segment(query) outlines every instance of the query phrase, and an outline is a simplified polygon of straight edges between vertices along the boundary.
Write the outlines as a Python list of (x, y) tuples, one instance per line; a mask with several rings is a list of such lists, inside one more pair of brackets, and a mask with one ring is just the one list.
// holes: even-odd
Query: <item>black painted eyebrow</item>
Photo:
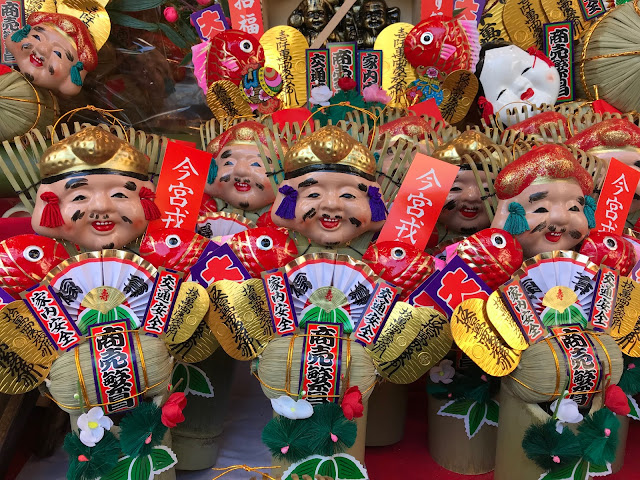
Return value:
[(42, 27), (40, 26), (35, 26), (34, 25), (33, 30), (40, 32), (44, 32), (46, 30)]
[(66, 57), (67, 57), (69, 61), (74, 61), (75, 59), (74, 55), (71, 52), (67, 50), (65, 50)]
[(366, 185), (362, 183), (359, 183), (358, 186), (359, 189), (364, 192), (367, 192), (368, 190)]
[(88, 185), (88, 180), (85, 178), (74, 178), (70, 180), (65, 184), (65, 189), (73, 189)]
[(130, 181), (124, 184), (124, 188), (131, 191), (136, 191), (137, 187), (137, 186), (134, 182)]
[(228, 158), (232, 156), (232, 151), (230, 150), (226, 150), (222, 152), (221, 157), (222, 158)]
[(302, 188), (311, 186), (319, 183), (318, 181), (312, 178), (311, 178), (301, 182), (298, 186), (298, 188)]
[(529, 202), (532, 203), (536, 201), (539, 201), (544, 199), (548, 196), (548, 192), (539, 192), (532, 194), (529, 198)]
[(577, 200), (580, 205), (583, 206), (585, 205), (585, 198), (583, 197), (578, 197)]

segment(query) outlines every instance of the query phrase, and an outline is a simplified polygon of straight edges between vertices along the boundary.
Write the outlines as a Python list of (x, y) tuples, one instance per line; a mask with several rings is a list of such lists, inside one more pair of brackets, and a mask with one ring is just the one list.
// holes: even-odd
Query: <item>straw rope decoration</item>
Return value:
[(640, 92), (637, 88), (640, 65), (640, 52), (637, 39), (640, 32), (640, 10), (638, 0), (634, 0), (608, 11), (595, 22), (587, 32), (577, 58), (578, 67), (577, 71), (580, 81), (576, 83), (582, 90), (582, 95), (594, 100), (594, 86), (597, 86), (600, 95), (616, 108), (625, 112), (640, 110)]
[[(34, 129), (21, 137), (17, 137), (12, 141), (4, 141), (0, 150), (0, 169), (29, 212), (33, 212), (37, 187), (40, 181), (39, 160), (46, 149), (53, 143), (77, 133), (91, 124), (74, 122), (73, 126), (67, 123), (58, 123), (54, 126), (48, 126), (44, 130)], [(159, 175), (164, 154), (167, 145), (168, 139), (162, 136), (149, 134), (132, 128), (128, 129), (120, 124), (99, 124), (98, 126), (125, 140), (150, 157), (149, 174), (154, 175)]]

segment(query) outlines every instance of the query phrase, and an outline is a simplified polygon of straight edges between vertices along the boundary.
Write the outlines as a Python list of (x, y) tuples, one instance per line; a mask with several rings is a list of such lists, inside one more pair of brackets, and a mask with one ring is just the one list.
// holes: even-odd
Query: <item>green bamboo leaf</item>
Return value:
[(317, 474), (323, 476), (331, 478), (336, 478), (336, 467), (333, 459), (329, 458), (322, 463), (317, 470)]
[(157, 446), (152, 449), (150, 456), (152, 467), (154, 474), (158, 474), (167, 470), (176, 464), (177, 464), (177, 458), (173, 452), (169, 448), (165, 446)]
[(610, 468), (611, 464), (601, 465), (599, 465), (589, 464), (589, 472), (590, 474), (599, 473), (611, 473), (611, 469)]
[(472, 400), (462, 399), (457, 399), (459, 400), (454, 400), (445, 405), (439, 410), (438, 414), (447, 414), (453, 416), (460, 416), (458, 417), (466, 416), (474, 402)]
[(578, 465), (573, 475), (572, 480), (588, 480), (589, 474), (588, 476), (589, 470), (589, 464), (586, 460), (582, 460)]
[[(572, 478), (572, 475), (576, 467), (577, 463), (572, 463), (556, 470), (548, 472), (544, 475), (539, 478), (539, 480), (567, 480)], [(578, 462), (582, 462), (581, 458)]]
[(189, 392), (201, 396), (210, 398), (214, 396), (214, 390), (209, 379), (204, 371), (192, 365), (188, 365), (187, 368), (189, 372), (189, 383), (188, 381)]
[(628, 402), (628, 403), (630, 407), (630, 411), (628, 415), (627, 416), (635, 420), (640, 420), (640, 409), (637, 402), (636, 401), (632, 396), (628, 395), (627, 394)]
[(172, 28), (168, 25), (163, 23), (158, 23), (157, 26), (165, 35), (171, 42), (179, 48), (186, 48), (189, 46), (185, 40)]
[(115, 11), (110, 13), (110, 19), (112, 23), (126, 27), (134, 29), (138, 29), (155, 32), (159, 30), (158, 24), (146, 22), (135, 18), (129, 15), (121, 13)]
[(110, 16), (113, 10), (125, 12), (134, 12), (147, 10), (159, 7), (163, 5), (166, 0), (113, 0), (107, 7), (107, 11), (108, 9)]
[(192, 56), (193, 56), (192, 52), (189, 52), (183, 59), (180, 63), (179, 66), (185, 66), (191, 63), (192, 61)]
[(487, 406), (488, 405), (476, 402), (469, 410), (469, 430), (468, 432), (469, 438), (473, 437), (479, 430), (484, 422), (486, 416), (487, 410)]
[(174, 388), (174, 392), (184, 392), (188, 388), (189, 380), (189, 373), (186, 365), (177, 362), (172, 373), (171, 384)]
[(363, 472), (360, 466), (357, 464), (348, 456), (336, 455), (338, 456), (333, 457), (337, 467), (337, 478), (344, 480), (351, 480), (366, 479), (366, 472)]
[(487, 416), (486, 414), (487, 421), (494, 423), (497, 425), (498, 424), (499, 416), (499, 405), (496, 401), (492, 400), (490, 400), (487, 404)]
[(188, 22), (184, 22), (180, 21), (175, 24), (181, 35), (189, 42), (194, 44), (196, 43), (200, 43), (200, 39), (197, 34), (193, 26)]
[(283, 480), (292, 480), (291, 474), (295, 474), (299, 476), (301, 479), (303, 475), (307, 475), (311, 477), (311, 478), (315, 478), (316, 470), (321, 461), (323, 461), (324, 457), (314, 456), (307, 460), (301, 461), (300, 463), (292, 465), (282, 476)]
[(103, 480), (124, 480), (128, 478), (128, 474), (131, 464), (134, 459), (130, 457), (126, 456), (119, 459), (118, 463), (111, 472), (107, 475), (100, 478)]
[(131, 466), (129, 473), (129, 480), (151, 480), (153, 477), (150, 455), (137, 457), (134, 461)]

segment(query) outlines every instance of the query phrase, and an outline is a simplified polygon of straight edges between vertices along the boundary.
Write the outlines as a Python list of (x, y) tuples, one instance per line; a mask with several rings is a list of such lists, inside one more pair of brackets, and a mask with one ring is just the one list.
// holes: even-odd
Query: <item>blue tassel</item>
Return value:
[(373, 154), (377, 165), (379, 165), (380, 161), (380, 153), (378, 152), (374, 152), (374, 154)]
[(83, 63), (79, 61), (76, 64), (72, 66), (70, 71), (72, 83), (78, 86), (82, 86), (83, 84), (80, 72), (85, 69)]
[(11, 39), (13, 42), (18, 43), (22, 41), (23, 39), (27, 37), (31, 30), (31, 26), (30, 25), (26, 25), (26, 26), (16, 31), (12, 34)]
[(517, 202), (511, 202), (508, 207), (509, 215), (504, 226), (504, 230), (514, 235), (519, 235), (529, 230), (530, 228), (525, 216), (525, 210), (523, 206)]
[(213, 183), (217, 177), (218, 169), (217, 163), (213, 157), (212, 158), (210, 166), (208, 173), (207, 182), (209, 184), (213, 184)]
[(386, 219), (386, 208), (384, 202), (381, 197), (378, 187), (369, 186), (367, 194), (369, 197), (369, 201), (372, 217), (372, 222), (377, 222), (382, 221)]
[(288, 185), (285, 185), (279, 188), (279, 192), (285, 196), (275, 213), (278, 216), (284, 219), (291, 219), (295, 218), (295, 211), (298, 195), (298, 193), (295, 189)]
[(594, 198), (590, 196), (585, 196), (585, 202), (584, 213), (587, 219), (588, 223), (588, 228), (590, 229), (595, 228), (596, 225), (595, 218), (596, 202)]

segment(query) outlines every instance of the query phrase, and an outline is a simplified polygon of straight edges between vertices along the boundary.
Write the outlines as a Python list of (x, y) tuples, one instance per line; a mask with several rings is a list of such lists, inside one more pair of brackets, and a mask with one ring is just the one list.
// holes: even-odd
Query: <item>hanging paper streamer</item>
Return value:
[(608, 331), (611, 326), (619, 280), (619, 277), (615, 271), (603, 265), (600, 270), (591, 311), (589, 317), (589, 328), (599, 331)]
[(161, 213), (161, 218), (150, 222), (147, 231), (151, 232), (158, 229), (167, 228), (182, 228), (191, 231), (195, 230), (211, 158), (209, 153), (172, 142), (169, 142), (166, 150), (158, 183), (155, 202)]
[(544, 24), (544, 50), (545, 54), (554, 64), (558, 72), (560, 80), (560, 87), (557, 102), (573, 101), (574, 97), (573, 41), (573, 27), (571, 21), (548, 24)]
[(161, 335), (165, 330), (182, 279), (183, 273), (178, 272), (168, 269), (160, 268), (156, 277), (155, 284), (142, 329), (147, 333), (154, 335)]
[(370, 298), (362, 317), (354, 330), (353, 337), (356, 341), (364, 346), (370, 346), (377, 337), (384, 324), (384, 322), (391, 311), (399, 295), (397, 288), (386, 282), (381, 281), (377, 286)]
[(362, 50), (358, 52), (358, 64), (360, 93), (365, 88), (372, 85), (376, 85), (381, 86), (382, 82), (382, 51), (378, 50)]
[(356, 79), (356, 43), (328, 43), (327, 46), (329, 51), (330, 63), (330, 71), (331, 83), (334, 93), (339, 92), (338, 79), (345, 77)]
[(216, 34), (221, 32), (230, 28), (221, 6), (217, 4), (198, 11), (193, 13), (190, 16), (191, 22), (199, 36), (203, 41), (210, 41)]
[(304, 353), (302, 357), (300, 384), (299, 391), (305, 391), (307, 395), (306, 399), (312, 404), (318, 404), (326, 402), (339, 402), (339, 383), (341, 370), (342, 330), (342, 324), (308, 323), (306, 331)]
[(264, 29), (261, 0), (230, 0), (228, 4), (233, 28), (253, 35), (259, 40), (264, 33)]
[(595, 213), (596, 231), (600, 231), (622, 235), (628, 213), (632, 202), (636, 187), (640, 179), (640, 171), (613, 158), (611, 158), (601, 193), (599, 197)]
[(408, 62), (404, 54), (404, 42), (406, 37), (414, 26), (407, 23), (396, 23), (385, 28), (376, 39), (374, 49), (382, 51), (383, 58), (382, 77), (382, 87), (392, 99), (388, 106), (393, 107), (398, 107), (406, 104), (405, 91), (411, 82), (416, 79), (415, 70)]
[(2, 40), (0, 52), (0, 63), (12, 65), (15, 64), (15, 58), (5, 47), (5, 39), (10, 36), (15, 32), (21, 29), (25, 24), (25, 17), (23, 3), (18, 1), (8, 0), (0, 0), (0, 22), (2, 34)]
[(307, 93), (308, 97), (311, 97), (311, 89), (322, 86), (327, 86), (331, 89), (331, 81), (329, 65), (329, 51), (325, 49), (306, 49), (306, 66), (308, 74), (307, 77)]
[(303, 106), (307, 101), (306, 67), (305, 56), (309, 46), (304, 36), (295, 28), (287, 26), (279, 26), (270, 29), (263, 35), (260, 41), (265, 53), (265, 67), (271, 67), (280, 73), (283, 82), (282, 89), (278, 97), (283, 104), (284, 108), (291, 108)]
[(388, 217), (377, 241), (379, 243), (386, 241), (398, 241), (410, 244), (421, 250), (425, 248), (447, 196), (458, 172), (459, 167), (433, 158), (421, 153), (417, 153), (395, 199)]
[(273, 323), (273, 330), (277, 335), (284, 336), (292, 334), (298, 328), (298, 322), (294, 308), (291, 301), (291, 294), (287, 276), (280, 269), (272, 272), (266, 272), (262, 275), (266, 296), (269, 306)]

